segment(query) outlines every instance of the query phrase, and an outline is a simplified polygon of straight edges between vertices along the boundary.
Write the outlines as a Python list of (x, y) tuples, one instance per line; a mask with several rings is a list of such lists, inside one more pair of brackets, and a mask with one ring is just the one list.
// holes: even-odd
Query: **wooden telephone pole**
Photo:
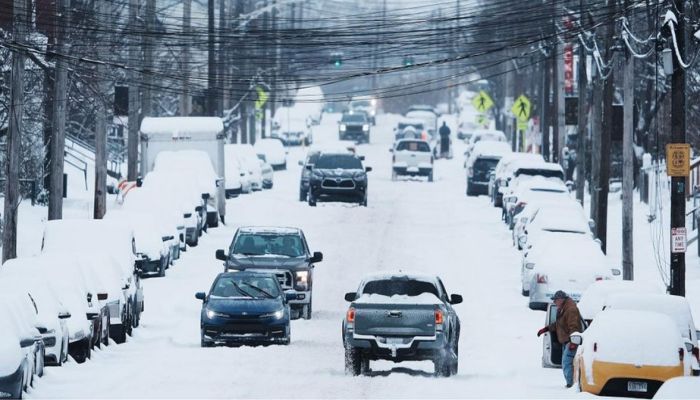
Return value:
[[(623, 280), (634, 280), (633, 223), (633, 217), (634, 161), (633, 144), (634, 124), (634, 57), (628, 47), (625, 52), (624, 81), (623, 85), (624, 91), (624, 100), (623, 111), (624, 115), (622, 152), (623, 158), (622, 185), (622, 256)], [(625, 9), (629, 10), (629, 0), (625, 0)]]
[[(107, 125), (106, 120), (107, 116), (106, 95), (109, 92), (106, 84), (106, 69), (103, 63), (97, 66), (98, 91), (99, 95), (103, 97), (97, 99), (96, 106), (95, 135), (95, 181), (94, 196), (93, 215), (94, 219), (102, 219), (106, 212), (106, 192), (107, 170)], [(98, 26), (106, 26), (107, 16), (110, 12), (110, 3), (106, 0), (100, 0), (97, 9), (97, 22)], [(102, 60), (106, 60), (104, 46), (97, 46), (98, 59)], [(105, 34), (97, 33), (95, 43), (100, 43), (100, 39), (108, 39)]]

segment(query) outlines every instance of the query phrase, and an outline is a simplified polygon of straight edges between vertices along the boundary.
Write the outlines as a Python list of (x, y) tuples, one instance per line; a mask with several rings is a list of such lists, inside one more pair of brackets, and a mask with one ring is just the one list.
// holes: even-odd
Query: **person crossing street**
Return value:
[(449, 158), (450, 137), (451, 131), (444, 120), (442, 125), (439, 129), (440, 143), (440, 154), (441, 158)]
[(576, 332), (582, 332), (583, 328), (581, 316), (575, 301), (568, 296), (564, 291), (559, 290), (554, 295), (552, 299), (557, 308), (557, 313), (556, 322), (544, 327), (537, 332), (538, 337), (547, 332), (556, 333), (556, 338), (563, 348), (562, 357), (562, 368), (566, 383), (566, 387), (569, 388), (573, 386), (573, 360), (578, 346), (570, 341), (570, 336)]

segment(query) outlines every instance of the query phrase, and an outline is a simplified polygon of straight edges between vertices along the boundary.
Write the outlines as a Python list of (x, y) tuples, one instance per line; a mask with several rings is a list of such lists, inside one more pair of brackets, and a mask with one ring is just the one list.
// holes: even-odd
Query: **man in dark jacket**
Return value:
[(562, 368), (564, 376), (566, 380), (566, 387), (569, 388), (573, 386), (573, 361), (577, 347), (575, 344), (570, 342), (570, 335), (576, 332), (582, 332), (583, 329), (581, 316), (576, 304), (564, 291), (559, 290), (553, 295), (552, 299), (557, 308), (557, 317), (555, 322), (541, 329), (537, 333), (538, 337), (546, 332), (555, 333), (558, 341), (563, 346), (562, 359)]
[(444, 120), (442, 125), (439, 129), (440, 141), (440, 152), (442, 157), (449, 157), (450, 135), (451, 131)]

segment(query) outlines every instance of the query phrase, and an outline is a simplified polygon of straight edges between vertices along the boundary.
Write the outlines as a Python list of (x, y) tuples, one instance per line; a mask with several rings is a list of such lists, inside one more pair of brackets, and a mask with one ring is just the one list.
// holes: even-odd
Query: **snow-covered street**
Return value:
[[(146, 302), (141, 326), (125, 345), (113, 346), (94, 355), (90, 363), (49, 370), (30, 396), (34, 398), (51, 398), (264, 397), (280, 398), (379, 397), (566, 397), (578, 395), (565, 389), (561, 371), (541, 369), (541, 341), (534, 334), (543, 325), (544, 313), (529, 310), (519, 290), (519, 254), (510, 246), (508, 230), (499, 221), (499, 210), (491, 206), (486, 197), (468, 198), (464, 196), (464, 174), (461, 157), (436, 162), (436, 182), (414, 181), (390, 182), (390, 123), (383, 123), (373, 131), (373, 144), (360, 146), (358, 152), (366, 156), (365, 164), (374, 168), (370, 175), (369, 208), (329, 202), (314, 208), (296, 200), (300, 170), (297, 162), (305, 152), (301, 147), (290, 150), (290, 170), (275, 173), (275, 189), (228, 201), (228, 226), (214, 230), (169, 270), (166, 278), (145, 280)], [(199, 313), (202, 304), (193, 297), (196, 291), (207, 290), (216, 274), (222, 271), (221, 262), (214, 259), (214, 250), (228, 246), (236, 227), (246, 225), (296, 226), (304, 229), (312, 251), (323, 251), (325, 258), (316, 269), (313, 320), (293, 320), (291, 346), (202, 349), (199, 344)], [(344, 374), (340, 324), (347, 307), (342, 294), (355, 290), (364, 273), (396, 269), (434, 273), (442, 277), (448, 291), (464, 295), (464, 303), (456, 307), (462, 321), (459, 375), (450, 379), (432, 378), (432, 363), (372, 363), (371, 377), (352, 378)], [(316, 131), (318, 142), (336, 138), (335, 121), (325, 121)]]

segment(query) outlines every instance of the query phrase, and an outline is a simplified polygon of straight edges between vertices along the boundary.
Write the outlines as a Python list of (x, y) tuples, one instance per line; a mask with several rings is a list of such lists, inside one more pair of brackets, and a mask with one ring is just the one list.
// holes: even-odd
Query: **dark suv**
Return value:
[(479, 155), (468, 161), (467, 166), (467, 183), (466, 196), (474, 196), (482, 194), (488, 194), (488, 188), (491, 176), (500, 160), (501, 156), (485, 155)]
[(367, 206), (367, 189), (368, 185), (367, 172), (371, 171), (371, 167), (363, 168), (361, 158), (353, 154), (341, 153), (322, 153), (312, 167), (305, 167), (311, 171), (309, 186), (308, 202), (309, 206), (316, 206), (317, 201), (335, 201), (356, 202), (363, 206)]
[(261, 227), (240, 227), (235, 234), (227, 253), (222, 249), (216, 251), (216, 258), (225, 262), (224, 266), (226, 272), (246, 271), (271, 273), (275, 275), (283, 291), (295, 293), (295, 298), (289, 301), (293, 319), (303, 318), (310, 319), (312, 312), (313, 276), (314, 264), (322, 261), (323, 255), (319, 252), (310, 253), (303, 231), (297, 228)]
[(339, 122), (339, 140), (352, 140), (358, 142), (370, 143), (370, 122), (365, 113), (356, 112), (354, 113), (350, 113), (344, 114)]

